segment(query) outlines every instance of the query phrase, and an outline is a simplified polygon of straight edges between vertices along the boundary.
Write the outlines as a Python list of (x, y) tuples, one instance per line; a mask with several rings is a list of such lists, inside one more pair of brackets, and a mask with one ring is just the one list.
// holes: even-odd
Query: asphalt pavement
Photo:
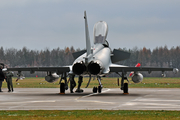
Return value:
[(108, 110), (180, 110), (180, 89), (172, 88), (174, 89), (166, 88), (129, 88), (129, 95), (123, 95), (121, 90), (118, 88), (104, 88), (101, 93), (92, 93), (92, 88), (84, 88), (84, 93), (70, 93), (68, 89), (65, 94), (59, 94), (59, 88), (15, 88), (13, 92), (7, 92), (7, 89), (3, 88), (3, 92), (0, 93), (0, 110), (101, 110), (99, 109)]

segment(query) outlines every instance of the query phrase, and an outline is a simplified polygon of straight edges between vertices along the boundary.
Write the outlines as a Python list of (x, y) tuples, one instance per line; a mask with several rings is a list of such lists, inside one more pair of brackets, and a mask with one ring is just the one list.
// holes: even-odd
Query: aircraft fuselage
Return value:
[(108, 67), (111, 62), (111, 57), (110, 59), (111, 53), (111, 51), (109, 47), (106, 47), (102, 44), (95, 44), (93, 48), (92, 46), (91, 52), (92, 53), (87, 56), (87, 53), (85, 53), (81, 56), (79, 57), (74, 61), (72, 69), (73, 73), (77, 74), (78, 75), (88, 74), (97, 75), (105, 74), (109, 73), (109, 67)]

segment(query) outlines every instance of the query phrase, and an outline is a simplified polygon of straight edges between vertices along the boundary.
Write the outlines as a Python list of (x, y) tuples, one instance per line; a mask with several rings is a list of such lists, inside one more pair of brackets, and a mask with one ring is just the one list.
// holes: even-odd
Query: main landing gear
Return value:
[(60, 85), (60, 94), (65, 94), (65, 85), (66, 84), (62, 83)]
[(128, 83), (124, 83), (124, 89), (123, 90), (124, 94), (129, 94), (128, 91)]
[[(122, 73), (122, 77), (118, 72), (117, 74), (121, 76), (122, 80), (121, 78), (121, 88), (119, 89), (123, 90), (123, 94), (129, 94), (128, 91), (128, 85), (129, 81), (126, 75), (127, 74)], [(124, 80), (127, 80), (128, 83), (124, 83)]]
[[(69, 89), (68, 88), (67, 77), (66, 73), (62, 73), (61, 78), (59, 83), (60, 85), (60, 93), (58, 94), (65, 94), (65, 90)], [(64, 83), (61, 81), (64, 80)]]
[(103, 86), (101, 82), (101, 78), (102, 77), (98, 76), (97, 77), (99, 84), (99, 86), (97, 87), (93, 87), (93, 93), (98, 93), (96, 92), (100, 93), (102, 92), (102, 90)]

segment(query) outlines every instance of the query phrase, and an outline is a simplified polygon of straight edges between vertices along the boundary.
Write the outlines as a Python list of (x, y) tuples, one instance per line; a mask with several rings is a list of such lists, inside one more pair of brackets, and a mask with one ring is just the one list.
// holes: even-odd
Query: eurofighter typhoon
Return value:
[(122, 65), (114, 64), (115, 63), (129, 58), (130, 57), (130, 53), (116, 49), (112, 51), (107, 40), (106, 40), (108, 32), (108, 26), (106, 22), (105, 21), (101, 21), (97, 22), (94, 26), (94, 44), (91, 48), (91, 44), (89, 35), (88, 24), (87, 20), (86, 11), (84, 12), (85, 28), (86, 50), (78, 51), (80, 52), (73, 53), (73, 58), (74, 56), (75, 60), (72, 65), (67, 66), (55, 67), (37, 67), (15, 68), (4, 68), (4, 71), (18, 71), (17, 77), (19, 79), (23, 78), (23, 74), (20, 72), (25, 71), (30, 71), (30, 73), (34, 73), (36, 71), (46, 71), (48, 75), (44, 77), (47, 82), (54, 82), (60, 78), (60, 93), (65, 93), (65, 90), (68, 90), (68, 83), (67, 78), (69, 75), (70, 81), (70, 92), (73, 93), (73, 90), (76, 85), (75, 80), (74, 82), (74, 77), (77, 76), (79, 77), (78, 85), (76, 91), (77, 92), (82, 92), (84, 91), (80, 88), (83, 81), (83, 76), (89, 76), (89, 80), (86, 87), (89, 85), (92, 77), (96, 77), (99, 83), (99, 86), (93, 88), (93, 92), (95, 93), (97, 92), (101, 93), (103, 86), (101, 82), (101, 77), (103, 77), (109, 74), (114, 72), (118, 74), (121, 78), (121, 87), (120, 87), (124, 94), (128, 94), (128, 81), (129, 83), (127, 72), (133, 72), (132, 79), (133, 83), (138, 83), (142, 81), (143, 79), (143, 75), (139, 72), (142, 71), (147, 71), (151, 74), (151, 71), (162, 71), (163, 74), (166, 71), (172, 71), (175, 73), (179, 72), (177, 68), (164, 68), (144, 67), (140, 67), (140, 65), (134, 67), (130, 67)]

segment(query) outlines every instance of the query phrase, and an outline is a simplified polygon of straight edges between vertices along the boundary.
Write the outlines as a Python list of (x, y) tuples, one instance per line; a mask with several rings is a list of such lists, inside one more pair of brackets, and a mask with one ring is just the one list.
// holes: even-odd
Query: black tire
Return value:
[(60, 93), (65, 93), (65, 85), (66, 84), (62, 83), (60, 85)]
[(102, 87), (100, 86), (98, 86), (98, 92), (101, 93)]
[(93, 87), (93, 93), (97, 93), (97, 87)]
[(128, 83), (124, 83), (124, 91), (123, 89), (124, 93), (128, 93)]

